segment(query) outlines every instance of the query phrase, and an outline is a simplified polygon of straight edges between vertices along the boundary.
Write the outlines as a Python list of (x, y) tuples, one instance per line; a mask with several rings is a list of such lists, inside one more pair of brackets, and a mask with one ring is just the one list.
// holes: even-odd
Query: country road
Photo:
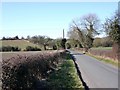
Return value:
[(108, 64), (102, 62), (95, 59), (95, 58), (88, 56), (84, 54), (82, 54), (76, 51), (70, 51), (70, 52), (74, 57), (77, 64), (81, 73), (82, 77), (84, 81), (90, 89), (91, 88), (118, 88), (118, 68)]

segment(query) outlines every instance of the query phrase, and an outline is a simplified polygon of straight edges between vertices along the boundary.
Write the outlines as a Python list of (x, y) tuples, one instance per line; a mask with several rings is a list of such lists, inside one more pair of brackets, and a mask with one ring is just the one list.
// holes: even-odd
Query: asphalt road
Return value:
[(107, 64), (103, 62), (99, 61), (92, 57), (88, 56), (84, 54), (82, 54), (76, 51), (70, 51), (72, 55), (73, 55), (76, 60), (76, 64), (77, 63), (83, 79), (85, 83), (86, 83), (89, 88), (118, 88), (118, 68), (113, 66), (109, 64)]

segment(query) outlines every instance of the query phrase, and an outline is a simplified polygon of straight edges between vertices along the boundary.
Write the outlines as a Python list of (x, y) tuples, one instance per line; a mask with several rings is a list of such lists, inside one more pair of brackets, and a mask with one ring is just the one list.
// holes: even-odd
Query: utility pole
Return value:
[(64, 28), (63, 30), (63, 40), (64, 38)]
[(62, 43), (61, 44), (63, 49), (67, 48), (65, 46), (66, 40), (64, 36), (64, 28), (63, 31), (63, 36)]

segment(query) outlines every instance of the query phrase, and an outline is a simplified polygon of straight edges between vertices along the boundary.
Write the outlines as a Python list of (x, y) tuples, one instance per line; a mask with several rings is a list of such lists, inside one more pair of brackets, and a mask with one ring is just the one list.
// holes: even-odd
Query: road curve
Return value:
[(118, 86), (118, 68), (108, 64), (102, 62), (95, 59), (95, 58), (79, 53), (76, 51), (70, 51), (70, 52), (74, 57), (76, 61), (76, 63), (77, 63), (83, 79), (86, 83), (89, 88), (118, 88), (119, 84)]

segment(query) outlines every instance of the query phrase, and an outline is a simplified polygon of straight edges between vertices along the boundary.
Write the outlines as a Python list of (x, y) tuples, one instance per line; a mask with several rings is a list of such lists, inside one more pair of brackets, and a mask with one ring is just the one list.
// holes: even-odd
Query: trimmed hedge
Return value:
[[(90, 49), (89, 48), (88, 53), (93, 55), (102, 57), (103, 58), (108, 58), (114, 60), (118, 60), (118, 55), (111, 50), (98, 50)], [(84, 51), (84, 48), (79, 48), (76, 50)]]
[(89, 53), (93, 55), (99, 56), (105, 58), (109, 58), (114, 60), (118, 60), (117, 55), (115, 53), (114, 54), (112, 50), (91, 50), (93, 49), (89, 50)]
[[(115, 53), (115, 52), (112, 51), (114, 50), (98, 50), (90, 49), (89, 48), (88, 53), (93, 55), (103, 57), (101, 58), (105, 58), (108, 59), (106, 58), (114, 60), (118, 60), (118, 54), (116, 53), (120, 53), (120, 52)], [(79, 50), (83, 52), (84, 50), (84, 48), (78, 48), (75, 50)]]
[(49, 50), (49, 52), (37, 54), (32, 55), (30, 54), (26, 56), (19, 55), (6, 60), (3, 60), (2, 65), (2, 89), (5, 90), (26, 90), (31, 89), (29, 90), (34, 90), (38, 81), (42, 81), (42, 80), (47, 78), (50, 73), (50, 72), (55, 70), (58, 64), (62, 59), (61, 58), (65, 56), (65, 52), (63, 51), (61, 51), (57, 52), (59, 51), (51, 52)]

